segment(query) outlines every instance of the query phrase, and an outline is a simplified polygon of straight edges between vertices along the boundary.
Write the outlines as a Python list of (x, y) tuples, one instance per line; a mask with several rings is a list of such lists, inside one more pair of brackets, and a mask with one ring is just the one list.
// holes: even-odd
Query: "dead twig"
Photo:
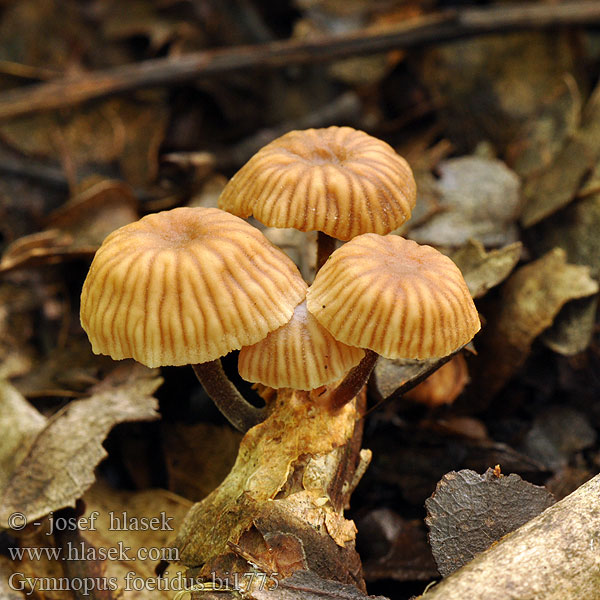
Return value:
[(287, 40), (248, 46), (202, 51), (172, 58), (154, 59), (117, 67), (82, 76), (73, 76), (16, 89), (0, 94), (0, 119), (6, 119), (42, 111), (60, 109), (93, 99), (144, 88), (173, 85), (200, 78), (253, 68), (278, 68), (291, 65), (320, 62), (402, 48), (410, 48), (469, 36), (526, 29), (545, 29), (568, 26), (597, 24), (600, 20), (600, 4), (595, 0), (580, 0), (561, 4), (501, 5), (483, 9), (472, 8), (443, 12), (409, 21), (397, 28), (376, 32), (365, 30), (342, 36), (327, 36), (312, 40)]

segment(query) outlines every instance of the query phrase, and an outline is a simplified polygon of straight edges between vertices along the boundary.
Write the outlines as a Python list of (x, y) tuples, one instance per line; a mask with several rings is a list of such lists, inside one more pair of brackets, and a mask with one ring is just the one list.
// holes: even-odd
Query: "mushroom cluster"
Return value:
[[(81, 294), (81, 321), (96, 353), (110, 354), (114, 359), (133, 358), (149, 366), (192, 364), (202, 384), (226, 417), (242, 431), (261, 421), (265, 414), (244, 400), (225, 375), (218, 359), (233, 350), (239, 350), (239, 372), (245, 379), (275, 388), (310, 390), (344, 379), (332, 392), (332, 407), (351, 399), (365, 383), (379, 355), (421, 359), (446, 356), (467, 343), (479, 329), (479, 317), (458, 267), (440, 252), (390, 233), (409, 218), (416, 199), (416, 186), (409, 165), (388, 144), (347, 126), (291, 132), (265, 146), (229, 181), (219, 200), (220, 209), (181, 208), (150, 215), (109, 235), (96, 255)], [(309, 289), (293, 263), (243, 218), (252, 215), (266, 225), (319, 231), (317, 274)], [(336, 240), (347, 242), (335, 251)]]
[[(239, 372), (245, 379), (272, 387), (308, 390), (335, 381), (352, 368), (332, 398), (332, 405), (338, 406), (353, 397), (365, 383), (378, 357), (425, 359), (442, 357), (456, 351), (471, 339), (480, 328), (478, 315), (462, 274), (451, 260), (433, 248), (420, 245), (390, 233), (410, 218), (416, 199), (416, 184), (409, 164), (386, 143), (347, 126), (291, 132), (265, 146), (238, 171), (225, 187), (219, 200), (220, 207), (241, 217), (253, 216), (265, 225), (318, 231), (317, 275), (307, 294), (307, 302), (296, 310), (291, 322), (269, 334), (265, 340), (240, 351)], [(348, 242), (334, 251), (336, 239)]]

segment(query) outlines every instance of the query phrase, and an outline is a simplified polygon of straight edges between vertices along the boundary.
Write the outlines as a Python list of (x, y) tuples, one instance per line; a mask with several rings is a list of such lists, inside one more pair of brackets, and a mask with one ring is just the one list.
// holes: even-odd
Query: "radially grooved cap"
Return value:
[(238, 217), (214, 208), (178, 208), (149, 215), (110, 234), (95, 255), (81, 293), (81, 322), (90, 339), (94, 353), (111, 355), (114, 359), (132, 358), (149, 367), (203, 363), (213, 360), (245, 345), (254, 344), (290, 319), (297, 304), (304, 299), (307, 286), (293, 262), (253, 227)]
[(312, 390), (341, 378), (364, 357), (363, 349), (348, 346), (336, 340), (307, 310), (305, 301), (297, 306), (291, 319), (287, 324), (268, 334), (266, 338), (253, 345), (241, 349), (238, 363), (240, 376), (249, 381), (258, 382), (273, 388), (289, 388), (303, 390)]
[(257, 152), (234, 176), (225, 187), (219, 199), (219, 207), (241, 217), (253, 216), (265, 225), (282, 228), (294, 228), (304, 231), (318, 230), (340, 240), (349, 240), (358, 235), (369, 232), (387, 234), (409, 219), (416, 200), (416, 183), (408, 163), (385, 142), (353, 128), (332, 126), (328, 128), (292, 131), (273, 141)]
[(387, 358), (405, 358), (422, 359), (446, 356), (470, 341), (480, 327), (478, 314), (462, 274), (453, 261), (430, 246), (423, 246), (396, 235), (365, 234), (355, 238), (334, 252), (318, 273), (307, 293), (307, 308), (335, 338), (349, 345), (370, 349)]

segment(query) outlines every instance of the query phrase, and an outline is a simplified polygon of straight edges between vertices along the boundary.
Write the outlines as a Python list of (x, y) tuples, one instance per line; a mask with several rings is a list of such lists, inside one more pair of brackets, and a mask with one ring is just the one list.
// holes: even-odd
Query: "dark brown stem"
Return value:
[(317, 239), (317, 252), (316, 271), (318, 272), (336, 248), (336, 239), (323, 232), (319, 231)]
[(245, 432), (254, 426), (262, 422), (266, 417), (266, 410), (257, 408), (248, 402), (240, 393), (224, 372), (220, 359), (209, 362), (193, 365), (194, 372), (207, 393), (219, 410), (232, 425), (240, 431)]
[(340, 36), (326, 36), (313, 40), (283, 40), (243, 47), (232, 47), (186, 54), (178, 57), (158, 58), (112, 68), (85, 75), (73, 76), (3, 92), (0, 96), (0, 120), (47, 110), (55, 110), (93, 99), (143, 88), (173, 85), (207, 76), (221, 76), (225, 73), (256, 68), (280, 68), (292, 65), (336, 60), (342, 58), (421, 46), (475, 35), (528, 29), (537, 30), (576, 25), (591, 26), (600, 22), (600, 4), (595, 0), (576, 0), (563, 3), (527, 3), (523, 5), (508, 5), (504, 3), (484, 8), (468, 8), (446, 11), (410, 20), (393, 30), (378, 32), (363, 30)]
[(351, 370), (337, 388), (330, 394), (329, 403), (333, 410), (339, 410), (356, 396), (367, 382), (372, 371), (379, 356), (376, 352), (366, 349), (365, 355), (359, 364)]

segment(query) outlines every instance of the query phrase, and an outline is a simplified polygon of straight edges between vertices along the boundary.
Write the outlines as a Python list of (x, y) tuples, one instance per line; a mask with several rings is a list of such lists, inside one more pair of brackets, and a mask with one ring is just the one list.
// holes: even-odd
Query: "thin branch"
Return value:
[(287, 40), (249, 46), (202, 51), (173, 58), (160, 58), (117, 67), (82, 76), (74, 76), (8, 91), (0, 94), (0, 119), (6, 119), (42, 111), (63, 108), (93, 99), (144, 88), (173, 85), (200, 78), (256, 68), (279, 68), (295, 64), (305, 64), (388, 51), (394, 49), (416, 47), (475, 35), (527, 29), (543, 29), (577, 25), (588, 26), (600, 23), (600, 3), (595, 0), (580, 0), (558, 4), (505, 5), (447, 11), (408, 21), (400, 27), (383, 31), (364, 30), (341, 36), (326, 36), (312, 40)]
[[(69, 184), (63, 170), (60, 168), (29, 157), (24, 157), (0, 147), (0, 175), (4, 177), (10, 177), (29, 180), (60, 192), (69, 192)], [(83, 165), (79, 172), (80, 179), (95, 174), (99, 174), (107, 179), (114, 179), (117, 175), (116, 171), (103, 165)], [(139, 201), (149, 201), (156, 198), (152, 194), (140, 188), (134, 188), (134, 194)]]
[(68, 183), (63, 171), (59, 168), (48, 165), (44, 163), (27, 158), (12, 156), (0, 149), (0, 174), (4, 176), (26, 179), (42, 184), (47, 187), (54, 188), (62, 192), (68, 191)]

